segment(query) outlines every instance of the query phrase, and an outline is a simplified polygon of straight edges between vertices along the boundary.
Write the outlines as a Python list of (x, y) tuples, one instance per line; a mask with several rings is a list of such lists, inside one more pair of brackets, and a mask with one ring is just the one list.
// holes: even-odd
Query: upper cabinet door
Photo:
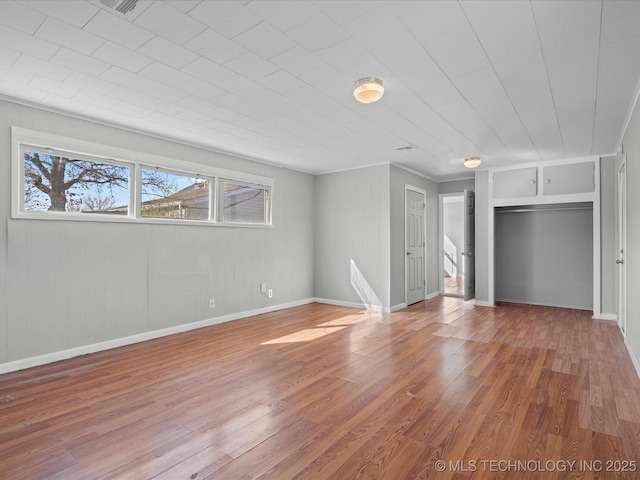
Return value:
[(537, 183), (536, 181), (537, 171), (536, 167), (522, 169), (508, 170), (493, 173), (493, 198), (497, 199), (504, 198), (533, 197), (537, 195)]
[(554, 195), (584, 193), (593, 192), (595, 187), (594, 176), (594, 162), (585, 162), (583, 163), (578, 163), (543, 167), (542, 176), (543, 188), (543, 195)]

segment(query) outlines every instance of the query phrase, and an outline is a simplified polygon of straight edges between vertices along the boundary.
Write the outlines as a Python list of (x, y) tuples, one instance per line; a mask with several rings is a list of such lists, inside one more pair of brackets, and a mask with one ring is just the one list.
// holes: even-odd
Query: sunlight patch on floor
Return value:
[(345, 325), (340, 327), (332, 327), (320, 328), (304, 329), (297, 332), (261, 343), (261, 345), (281, 344), (290, 343), (294, 343), (311, 341), (320, 338), (324, 336), (347, 328)]
[(357, 324), (371, 318), (365, 315), (348, 315), (343, 317), (323, 323), (318, 325), (318, 327), (328, 327), (337, 326), (352, 325)]

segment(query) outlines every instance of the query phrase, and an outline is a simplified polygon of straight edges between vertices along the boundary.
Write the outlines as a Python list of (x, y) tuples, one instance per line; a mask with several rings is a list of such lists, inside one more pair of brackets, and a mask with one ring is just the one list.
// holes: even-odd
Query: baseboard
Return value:
[(636, 371), (637, 374), (639, 378), (640, 376), (640, 360), (639, 360), (630, 344), (629, 344), (626, 335), (624, 338), (624, 342), (628, 352)]
[(390, 308), (390, 312), (394, 312), (407, 308), (408, 304), (407, 306), (406, 302), (403, 302), (403, 303), (393, 306)]
[(612, 321), (616, 321), (616, 323), (618, 319), (617, 314), (605, 313), (600, 313), (598, 316), (594, 315), (592, 318), (596, 319)]
[(142, 333), (134, 335), (65, 350), (0, 364), (0, 374), (7, 373), (46, 364), (68, 359), (79, 356), (120, 347), (179, 333), (215, 325), (231, 321), (311, 303), (315, 301), (313, 297), (292, 302), (220, 316), (200, 321)]
[(527, 300), (511, 299), (494, 299), (498, 302), (519, 304), (528, 305), (541, 306), (561, 308), (571, 309), (576, 310), (580, 310), (593, 311), (593, 306), (577, 305), (563, 305), (551, 303), (543, 302), (539, 302)]
[(495, 307), (495, 304), (493, 304), (487, 301), (483, 301), (475, 300), (474, 304), (475, 306), (486, 307)]
[(370, 310), (375, 312), (390, 313), (391, 309), (387, 307), (371, 305), (368, 306), (362, 303), (352, 302), (332, 299), (320, 298), (315, 298), (314, 301), (318, 303), (359, 309)]
[[(388, 313), (395, 312), (402, 309), (407, 308), (406, 302), (395, 305), (391, 307), (373, 306), (368, 306), (361, 303), (344, 301), (340, 300), (321, 298), (315, 298), (314, 301), (320, 303), (351, 308), (371, 310), (377, 312)], [(429, 300), (441, 294), (438, 292), (433, 292), (435, 293), (428, 294), (425, 300)]]

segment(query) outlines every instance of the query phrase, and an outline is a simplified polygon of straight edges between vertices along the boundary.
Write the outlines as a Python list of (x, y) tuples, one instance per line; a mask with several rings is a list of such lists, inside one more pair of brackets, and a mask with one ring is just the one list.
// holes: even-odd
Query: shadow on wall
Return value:
[(367, 310), (382, 311), (382, 306), (381, 302), (355, 263), (353, 259), (350, 260), (350, 272), (351, 284), (354, 289), (367, 309)]

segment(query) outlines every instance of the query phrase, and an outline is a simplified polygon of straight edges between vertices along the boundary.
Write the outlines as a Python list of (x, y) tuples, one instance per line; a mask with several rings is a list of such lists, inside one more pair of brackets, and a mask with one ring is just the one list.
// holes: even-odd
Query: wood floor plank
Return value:
[[(390, 314), (313, 303), (0, 376), (0, 478), (82, 480), (90, 478), (119, 479), (313, 480), (370, 478), (394, 480), (441, 479), (596, 479), (637, 480), (640, 475), (640, 381), (615, 323), (592, 319), (588, 311), (503, 303), (493, 308), (475, 307), (459, 298), (438, 297)], [(574, 471), (520, 471), (491, 469), (496, 461), (576, 461)], [(593, 467), (611, 465), (636, 465), (636, 471), (598, 471)]]

